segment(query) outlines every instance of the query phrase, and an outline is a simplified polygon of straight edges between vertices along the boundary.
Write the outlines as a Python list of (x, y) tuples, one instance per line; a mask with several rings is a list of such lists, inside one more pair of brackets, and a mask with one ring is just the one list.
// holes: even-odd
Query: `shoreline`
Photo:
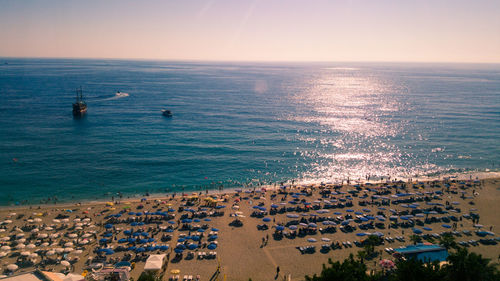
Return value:
[[(39, 208), (66, 207), (70, 207), (92, 205), (100, 205), (108, 203), (106, 202), (135, 203), (140, 202), (143, 197), (149, 200), (158, 200), (174, 198), (180, 198), (194, 194), (199, 195), (213, 194), (218, 195), (238, 193), (235, 190), (253, 190), (265, 188), (266, 190), (273, 191), (280, 189), (278, 182), (274, 184), (270, 184), (241, 187), (229, 187), (221, 189), (191, 190), (160, 193), (146, 193), (149, 195), (139, 194), (129, 195), (122, 197), (114, 198), (114, 200), (109, 199), (87, 199), (76, 201), (70, 200), (61, 202), (56, 204), (52, 203), (36, 204), (4, 205), (0, 205), (0, 211), (7, 210), (31, 209), (35, 210)], [(485, 180), (500, 179), (500, 171), (486, 171), (482, 172), (462, 173), (452, 173), (438, 177), (428, 176), (415, 178), (411, 178), (413, 183), (452, 180)], [(394, 180), (350, 180), (351, 184), (347, 184), (347, 178), (339, 182), (303, 181), (290, 180), (294, 182), (293, 186), (296, 187), (312, 185), (329, 184), (346, 186), (350, 185), (371, 183), (372, 184), (394, 183), (402, 181), (407, 183), (410, 179), (397, 178)], [(284, 182), (287, 187), (290, 181)]]

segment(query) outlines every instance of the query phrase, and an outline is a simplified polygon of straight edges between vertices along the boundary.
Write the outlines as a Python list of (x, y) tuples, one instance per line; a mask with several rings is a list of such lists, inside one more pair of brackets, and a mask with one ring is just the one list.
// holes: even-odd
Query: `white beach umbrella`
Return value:
[(89, 222), (92, 220), (89, 218), (84, 218), (83, 221), (85, 222)]
[(74, 251), (74, 248), (70, 247), (65, 247), (64, 250), (64, 252), (68, 253)]
[(48, 231), (54, 230), (52, 229), (54, 228), (49, 226), (44, 229)]
[(89, 242), (89, 240), (85, 239), (81, 241), (80, 240), (79, 244), (84, 245), (88, 244)]
[(75, 254), (81, 254), (84, 252), (81, 250), (76, 250), (71, 253)]
[(69, 222), (69, 219), (67, 218), (63, 219), (61, 221), (66, 223)]
[(16, 240), (18, 243), (22, 243), (26, 242), (26, 239), (25, 238), (21, 238)]
[(76, 218), (72, 221), (75, 222), (79, 222), (82, 220), (80, 218)]
[(25, 234), (23, 233), (18, 233), (17, 235), (16, 233), (16, 238), (21, 238), (25, 236)]
[(33, 223), (35, 221), (32, 219), (28, 219), (27, 222), (29, 223)]
[(49, 246), (49, 242), (45, 242), (40, 245), (41, 247), (45, 247)]
[(0, 237), (0, 241), (9, 241), (10, 239), (10, 237), (2, 237), (1, 239)]
[(22, 256), (29, 256), (31, 253), (28, 251), (24, 251), (19, 254)]
[(19, 244), (15, 247), (18, 249), (24, 249), (26, 246), (23, 244)]
[(60, 264), (66, 267), (70, 266), (70, 263), (68, 261), (64, 260), (63, 261), (62, 260)]
[(37, 237), (43, 239), (48, 237), (48, 234), (44, 233), (39, 233)]
[(0, 249), (3, 251), (10, 251), (11, 249), (11, 247), (6, 245), (4, 247), (3, 245)]
[(3, 257), (7, 256), (8, 253), (6, 252), (0, 252), (0, 258)]
[(50, 250), (46, 252), (47, 257), (48, 256), (51, 256), (56, 254), (55, 250)]
[(83, 238), (87, 238), (92, 236), (92, 234), (88, 233), (86, 233), (82, 235)]
[(63, 245), (66, 247), (72, 247), (74, 244), (72, 242), (68, 242)]
[(38, 254), (36, 253), (32, 253), (32, 255), (31, 253), (29, 257), (33, 259), (38, 257)]
[(18, 214), (14, 212), (11, 213), (9, 213), (9, 216), (15, 216)]
[(7, 220), (3, 221), (4, 224), (8, 224), (12, 223), (12, 220)]
[(0, 229), (0, 232), (5, 232), (7, 230), (3, 229)]
[(75, 233), (71, 233), (67, 235), (69, 236), (67, 237), (72, 238), (76, 238), (79, 236)]
[(6, 268), (10, 271), (16, 271), (19, 267), (15, 264), (8, 264)]
[(63, 253), (64, 251), (64, 249), (59, 247), (60, 248), (56, 248), (54, 249), (56, 253)]
[(37, 222), (42, 222), (42, 219), (38, 218), (35, 218), (34, 221)]
[(58, 238), (59, 236), (59, 234), (58, 233), (54, 233), (50, 235), (50, 238)]
[(80, 230), (84, 229), (80, 226), (78, 226), (74, 228), (76, 229), (74, 230)]
[(76, 227), (82, 227), (83, 225), (83, 223), (79, 222), (80, 223), (76, 223), (75, 226)]
[(36, 245), (31, 243), (27, 245), (26, 248), (31, 249), (37, 248), (36, 247)]
[(39, 229), (37, 228), (35, 228), (30, 231), (33, 233), (35, 233), (39, 232)]
[(55, 223), (59, 223), (62, 222), (58, 219), (53, 219), (52, 221)]

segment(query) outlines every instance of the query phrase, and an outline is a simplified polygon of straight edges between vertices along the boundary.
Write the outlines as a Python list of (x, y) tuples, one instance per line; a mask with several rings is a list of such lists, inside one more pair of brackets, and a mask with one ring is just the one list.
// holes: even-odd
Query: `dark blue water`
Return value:
[[(220, 185), (235, 187), (254, 182), (277, 182), (295, 179), (302, 181), (335, 181), (349, 177), (353, 180), (367, 175), (405, 178), (426, 175), (436, 176), (459, 172), (498, 170), (500, 155), (500, 65), (362, 64), (331, 64), (195, 63), (147, 61), (22, 59), (0, 59), (0, 204), (5, 205), (26, 200), (34, 204), (50, 196), (56, 196), (61, 200), (77, 200), (92, 199), (120, 192), (127, 194), (203, 189)], [(85, 118), (77, 120), (71, 114), (74, 91), (81, 85), (89, 108)], [(173, 110), (173, 118), (166, 118), (161, 115), (162, 108)], [(116, 95), (117, 90), (129, 94)]]

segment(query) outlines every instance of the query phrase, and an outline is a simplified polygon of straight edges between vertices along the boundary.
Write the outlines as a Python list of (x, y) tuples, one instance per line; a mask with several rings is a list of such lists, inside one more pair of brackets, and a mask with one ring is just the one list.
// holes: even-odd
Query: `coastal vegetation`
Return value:
[[(487, 281), (500, 280), (500, 273), (497, 268), (497, 264), (479, 254), (473, 252), (469, 252), (467, 248), (457, 247), (455, 251), (451, 252), (446, 263), (441, 265), (438, 261), (430, 262), (426, 262), (415, 259), (404, 259), (398, 260), (393, 268), (375, 272), (369, 270), (363, 259), (367, 254), (358, 254), (357, 259), (351, 254), (348, 258), (343, 261), (336, 261), (328, 260), (328, 265), (323, 265), (323, 269), (319, 275), (305, 276), (305, 281), (330, 281), (341, 280), (348, 281), (352, 280), (381, 281), (434, 281)], [(452, 244), (452, 239), (446, 239)]]

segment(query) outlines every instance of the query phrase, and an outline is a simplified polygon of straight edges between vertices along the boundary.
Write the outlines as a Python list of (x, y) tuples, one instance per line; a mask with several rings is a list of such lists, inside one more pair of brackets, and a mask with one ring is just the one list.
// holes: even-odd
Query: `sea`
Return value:
[[(367, 181), (429, 177), (440, 178), (459, 174), (498, 172), (500, 167), (500, 64), (359, 63), (272, 63), (78, 59), (36, 59), (0, 58), (0, 206), (81, 201), (175, 193), (298, 183), (338, 183), (344, 181)], [(76, 91), (81, 86), (89, 110), (83, 118), (74, 118), (71, 113)], [(162, 117), (162, 109), (172, 110), (172, 118)]]

